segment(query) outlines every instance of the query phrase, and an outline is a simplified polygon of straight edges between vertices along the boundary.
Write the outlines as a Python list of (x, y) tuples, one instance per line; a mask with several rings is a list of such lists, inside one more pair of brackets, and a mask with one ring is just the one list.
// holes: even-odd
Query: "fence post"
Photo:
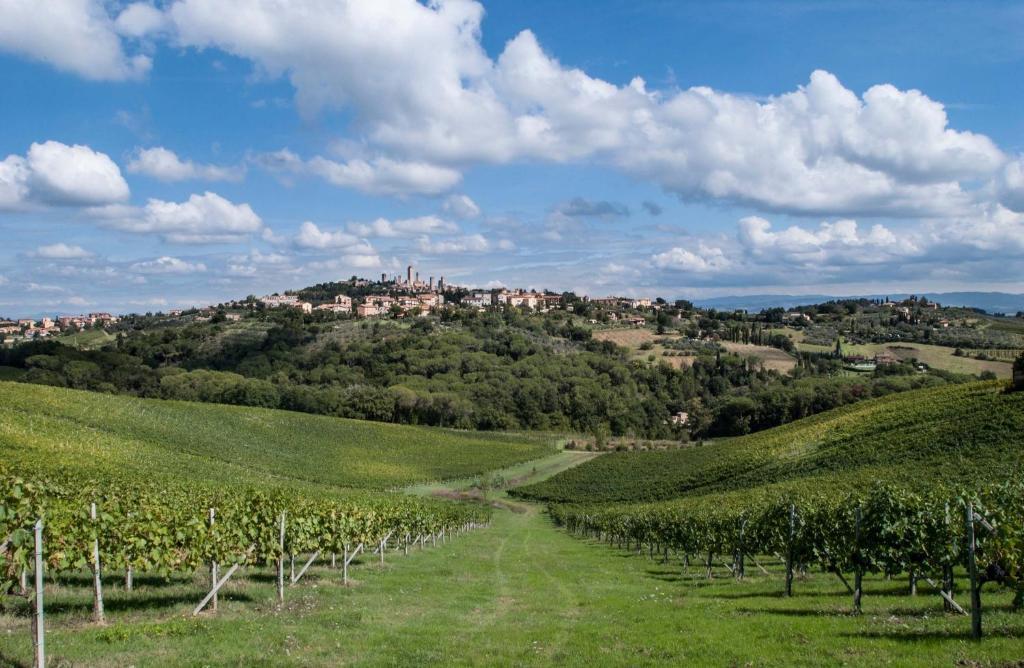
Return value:
[(795, 504), (791, 504), (789, 512), (789, 526), (786, 565), (785, 596), (792, 596), (793, 569), (794, 567), (794, 551), (795, 531), (796, 515)]
[(42, 537), (43, 525), (41, 518), (34, 524), (35, 552), (34, 556), (35, 568), (35, 598), (34, 635), (34, 667), (39, 668), (45, 668), (46, 663), (45, 656), (44, 592), (43, 547)]
[(861, 614), (862, 585), (863, 571), (862, 558), (860, 544), (861, 520), (861, 509), (859, 505), (855, 510), (854, 562), (855, 572), (855, 578), (853, 600), (853, 607), (856, 614)]
[[(211, 563), (211, 587), (216, 587), (219, 577), (219, 570), (217, 561), (214, 559)], [(215, 522), (215, 508), (209, 508), (209, 525), (212, 532)], [(218, 608), (218, 602), (219, 594), (215, 591), (210, 604), (213, 611), (216, 612)]]
[(968, 566), (970, 579), (971, 599), (972, 637), (978, 641), (982, 638), (982, 617), (980, 591), (976, 559), (976, 547), (973, 504), (969, 502), (966, 507), (965, 524), (967, 534)]
[[(94, 621), (102, 624), (105, 620), (102, 591), (101, 568), (98, 534), (97, 529), (97, 536), (93, 542), (93, 559), (94, 581)], [(97, 512), (96, 502), (93, 502), (90, 507), (90, 515), (94, 528), (96, 530)]]
[(278, 563), (278, 581), (277, 585), (278, 591), (278, 599), (279, 603), (283, 603), (284, 599), (284, 552), (285, 540), (286, 512), (282, 511), (280, 518), (280, 536), (279, 540), (280, 552)]

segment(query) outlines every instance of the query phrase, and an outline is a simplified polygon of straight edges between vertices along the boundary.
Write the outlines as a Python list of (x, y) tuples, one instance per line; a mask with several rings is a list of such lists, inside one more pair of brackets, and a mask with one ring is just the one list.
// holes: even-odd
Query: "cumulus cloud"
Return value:
[(206, 271), (206, 266), (201, 263), (196, 263), (188, 262), (179, 258), (168, 256), (162, 256), (152, 260), (139, 262), (130, 265), (130, 270), (144, 274), (186, 274)]
[(487, 239), (481, 234), (473, 234), (454, 238), (434, 241), (427, 237), (421, 237), (418, 242), (420, 252), (433, 255), (470, 253), (479, 253), (489, 251), (491, 246)]
[(442, 193), (455, 186), (461, 179), (461, 173), (454, 169), (422, 161), (397, 160), (385, 157), (378, 157), (370, 159), (354, 158), (344, 161), (338, 161), (319, 156), (304, 160), (286, 148), (276, 152), (255, 156), (254, 163), (273, 171), (295, 175), (308, 174), (317, 176), (336, 186), (356, 189), (367, 194), (404, 196), (415, 194), (434, 195)]
[(278, 0), (174, 0), (161, 11), (137, 2), (112, 21), (101, 0), (70, 0), (56, 4), (13, 0), (0, 4), (0, 46), (94, 78), (129, 78), (149, 68), (146, 56), (127, 57), (117, 33), (133, 37), (166, 33), (173, 45), (202, 49), (215, 48), (253, 62), (261, 73), (288, 79), (294, 88), (298, 109), (307, 116), (336, 109), (352, 115), (360, 141), (374, 156), (334, 160), (318, 156), (306, 161), (292, 155), (276, 161), (297, 173), (315, 174), (337, 185), (379, 195), (442, 194), (460, 182), (462, 166), (476, 162), (497, 163), (534, 159), (557, 162), (588, 161), (617, 168), (684, 198), (726, 200), (777, 212), (829, 216), (956, 217), (971, 209), (979, 184), (1002, 180), (1005, 206), (1020, 209), (1014, 168), (999, 176), (1009, 159), (987, 136), (951, 128), (944, 106), (920, 91), (881, 83), (857, 94), (826, 71), (814, 71), (805, 86), (762, 99), (700, 86), (652, 91), (640, 77), (619, 86), (558, 62), (527, 29), (514, 36), (493, 59), (482, 46), (483, 5), (471, 0), (425, 3), (409, 0), (344, 3), (293, 0), (284, 13)]
[(128, 199), (129, 189), (118, 167), (107, 155), (83, 145), (67, 145), (53, 140), (42, 143), (33, 143), (25, 156), (9, 155), (0, 164), (0, 209), (15, 209), (33, 205), (93, 206), (119, 202)]
[(211, 181), (239, 181), (244, 175), (244, 169), (240, 167), (228, 167), (205, 164), (197, 164), (190, 160), (182, 160), (172, 151), (163, 147), (154, 147), (147, 149), (138, 149), (127, 165), (127, 172), (144, 174), (162, 181), (204, 180)]
[(413, 218), (392, 220), (379, 218), (369, 223), (350, 223), (347, 227), (350, 232), (356, 235), (364, 237), (391, 237), (414, 236), (429, 234), (449, 234), (458, 232), (459, 228), (456, 224), (435, 216), (422, 216)]
[(445, 199), (442, 207), (444, 212), (462, 220), (476, 218), (481, 214), (481, 209), (471, 198), (464, 194), (452, 194)]
[[(147, 74), (152, 64), (150, 58), (143, 54), (128, 55), (118, 34), (118, 27), (108, 14), (102, 0), (65, 0), (50, 2), (39, 2), (35, 0), (6, 0), (0, 4), (0, 49), (45, 62), (62, 71), (74, 73), (88, 79), (117, 81), (140, 78)], [(138, 28), (143, 22), (140, 10), (129, 8), (130, 14), (121, 29)]]
[(630, 210), (625, 204), (608, 201), (593, 201), (580, 197), (576, 197), (556, 207), (555, 213), (572, 218), (588, 218), (611, 219), (626, 217), (630, 216)]
[(54, 244), (39, 246), (33, 254), (36, 257), (50, 259), (82, 259), (92, 257), (92, 253), (77, 245), (71, 245), (61, 242)]
[(915, 242), (907, 236), (898, 237), (891, 230), (880, 224), (872, 225), (868, 230), (862, 230), (854, 220), (840, 220), (833, 222), (822, 222), (817, 229), (808, 229), (795, 225), (775, 232), (770, 222), (760, 217), (752, 216), (739, 220), (738, 240), (745, 250), (755, 256), (778, 262), (807, 263), (858, 263), (875, 264), (888, 261), (899, 257), (919, 254), (921, 250)]
[(729, 267), (730, 263), (721, 248), (707, 246), (700, 242), (693, 250), (681, 247), (674, 247), (665, 252), (653, 255), (651, 259), (655, 266), (660, 268), (693, 273), (709, 273), (721, 271)]
[[(309, 115), (324, 109), (352, 110), (371, 144), (431, 166), (433, 193), (451, 186), (458, 178), (437, 165), (478, 161), (499, 163), (532, 158), (554, 161), (593, 159), (649, 180), (682, 197), (726, 199), (784, 212), (832, 215), (945, 215), (963, 210), (970, 200), (960, 184), (991, 177), (1007, 159), (987, 137), (950, 128), (944, 107), (921, 92), (880, 83), (860, 95), (844, 87), (832, 73), (817, 71), (797, 90), (761, 100), (702, 87), (664, 91), (650, 91), (641, 78), (620, 87), (564, 65), (546, 53), (530, 30), (520, 32), (493, 61), (481, 46), (482, 6), (476, 2), (420, 3), (408, 0), (333, 5), (310, 1), (283, 17), (273, 0), (226, 0), (215, 4), (198, 0), (179, 0), (169, 10), (182, 44), (200, 48), (215, 47), (255, 62), (269, 74), (287, 76), (295, 88), (300, 109)], [(376, 180), (355, 174), (387, 171), (357, 162), (318, 168), (346, 185)], [(373, 189), (382, 193), (410, 190), (404, 186)]]
[(201, 195), (193, 194), (187, 201), (178, 203), (151, 198), (142, 210), (129, 207), (113, 207), (95, 210), (94, 214), (104, 219), (110, 227), (129, 232), (145, 234), (158, 234), (168, 242), (185, 244), (224, 243), (240, 241), (263, 230), (263, 222), (248, 204), (235, 204), (215, 193), (207, 192)]
[(300, 248), (324, 250), (349, 247), (359, 243), (359, 239), (355, 236), (342, 231), (323, 231), (314, 223), (307, 221), (301, 224), (298, 232), (293, 240), (294, 245)]

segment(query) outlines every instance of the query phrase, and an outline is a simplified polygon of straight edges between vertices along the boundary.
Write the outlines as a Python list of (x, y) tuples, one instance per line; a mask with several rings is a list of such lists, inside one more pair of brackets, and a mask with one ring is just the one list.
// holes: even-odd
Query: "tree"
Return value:
[(1015, 361), (1013, 367), (1013, 389), (1019, 391), (1024, 391), (1024, 352)]

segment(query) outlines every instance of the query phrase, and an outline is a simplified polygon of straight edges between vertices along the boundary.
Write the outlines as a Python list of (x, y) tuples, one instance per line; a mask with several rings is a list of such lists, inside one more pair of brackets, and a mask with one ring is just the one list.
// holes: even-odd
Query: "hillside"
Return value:
[(34, 385), (0, 382), (0, 459), (14, 472), (30, 472), (65, 467), (80, 473), (128, 472), (149, 478), (167, 474), (179, 479), (255, 483), (277, 478), (278, 482), (312, 483), (355, 488), (391, 488), (420, 481), (466, 477), (542, 456), (552, 449), (543, 439), (374, 423), (266, 409), (124, 397)]
[(517, 491), (524, 497), (541, 500), (574, 502), (649, 501), (803, 482), (823, 490), (882, 478), (914, 485), (936, 480), (963, 483), (982, 478), (1002, 479), (1022, 466), (1024, 455), (1024, 393), (1006, 394), (1003, 382), (986, 382), (913, 391), (854, 404), (763, 432), (703, 446), (660, 452), (618, 453), (603, 456), (542, 483)]

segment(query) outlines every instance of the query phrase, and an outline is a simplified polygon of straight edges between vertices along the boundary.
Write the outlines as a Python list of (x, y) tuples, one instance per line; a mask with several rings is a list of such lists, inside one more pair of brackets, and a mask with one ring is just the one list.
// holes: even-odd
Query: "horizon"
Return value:
[(1024, 7), (997, 3), (812, 5), (778, 2), (705, 7), (695, 3), (512, 3), (394, 0), (342, 10), (318, 5), (276, 22), (271, 4), (236, 0), (213, 11), (201, 0), (108, 3), (79, 0), (42, 5), (17, 1), (0, 6), (0, 63), (5, 74), (5, 133), (0, 142), (0, 312), (12, 317), (91, 311), (138, 313), (209, 304), (423, 264), (456, 284), (524, 286), (598, 296), (613, 294), (697, 301), (727, 297), (995, 292), (1024, 295), (1024, 120), (1019, 116), (1024, 91), (1009, 85), (1023, 64)]

